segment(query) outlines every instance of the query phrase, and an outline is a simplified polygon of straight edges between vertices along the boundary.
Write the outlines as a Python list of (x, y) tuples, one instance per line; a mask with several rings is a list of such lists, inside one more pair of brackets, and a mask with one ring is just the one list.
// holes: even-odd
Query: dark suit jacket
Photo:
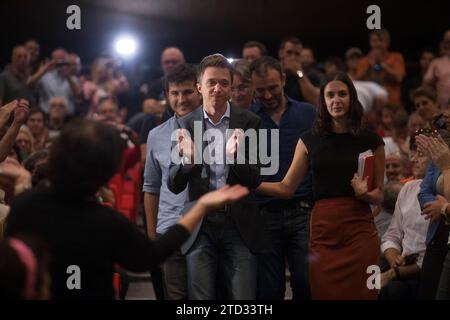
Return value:
[[(244, 242), (252, 252), (260, 252), (267, 246), (267, 239), (264, 234), (263, 221), (252, 191), (250, 194), (230, 206), (231, 215)], [(189, 184), (189, 201), (194, 201), (209, 191), (209, 166), (203, 162), (202, 164), (196, 164), (190, 168), (185, 167), (172, 163), (170, 166), (170, 171), (167, 186), (172, 192), (177, 194), (184, 190), (187, 184)], [(250, 189), (255, 189), (261, 182), (259, 156), (256, 164), (249, 164), (249, 160), (242, 164), (230, 164), (227, 180), (228, 185), (240, 184), (246, 186)], [(260, 118), (249, 111), (237, 108), (231, 107), (230, 114), (229, 129), (239, 128), (245, 131), (248, 129), (259, 129), (261, 124)], [(181, 128), (185, 128), (190, 132), (192, 140), (194, 140), (194, 121), (201, 121), (202, 127), (202, 136), (205, 129), (203, 118), (203, 108), (199, 107), (185, 118), (179, 119), (178, 123)], [(250, 152), (257, 152), (258, 145), (249, 145), (246, 140), (246, 161)], [(199, 154), (203, 154), (203, 150), (206, 145), (204, 141)]]

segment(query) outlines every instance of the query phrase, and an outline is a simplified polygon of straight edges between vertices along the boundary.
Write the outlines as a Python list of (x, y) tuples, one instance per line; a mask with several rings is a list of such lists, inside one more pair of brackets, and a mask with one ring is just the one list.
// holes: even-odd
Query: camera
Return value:
[(62, 59), (58, 60), (56, 60), (56, 67), (61, 67), (70, 65), (71, 64), (67, 61)]

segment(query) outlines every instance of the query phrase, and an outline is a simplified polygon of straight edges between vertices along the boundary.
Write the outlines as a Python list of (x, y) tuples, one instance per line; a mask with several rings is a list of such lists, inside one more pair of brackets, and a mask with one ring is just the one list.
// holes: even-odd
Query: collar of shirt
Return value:
[(204, 108), (205, 107), (202, 107), (203, 113), (203, 117), (206, 121), (206, 118), (212, 125), (217, 126), (221, 124), (224, 119), (229, 119), (230, 117), (230, 105), (228, 101), (227, 104), (227, 108), (225, 112), (217, 124), (215, 124), (206, 112)]

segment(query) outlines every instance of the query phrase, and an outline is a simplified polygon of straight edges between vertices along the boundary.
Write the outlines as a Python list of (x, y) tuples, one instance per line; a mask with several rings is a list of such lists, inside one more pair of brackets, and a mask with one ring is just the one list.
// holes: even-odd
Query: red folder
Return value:
[(358, 175), (364, 180), (367, 176), (367, 180), (368, 190), (369, 192), (373, 190), (373, 184), (375, 168), (375, 157), (372, 152), (373, 151), (369, 150), (365, 152), (360, 154), (358, 160)]

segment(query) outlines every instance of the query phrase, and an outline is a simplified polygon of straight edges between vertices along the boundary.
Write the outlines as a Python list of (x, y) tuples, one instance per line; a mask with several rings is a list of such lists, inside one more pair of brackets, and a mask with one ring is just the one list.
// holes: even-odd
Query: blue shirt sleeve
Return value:
[(149, 133), (147, 144), (147, 155), (145, 165), (144, 176), (144, 180), (143, 191), (146, 192), (158, 194), (160, 193), (162, 174), (160, 166), (158, 161), (155, 157), (155, 141), (158, 137)]
[(423, 210), (424, 205), (429, 202), (435, 201), (437, 192), (436, 189), (436, 183), (440, 173), (438, 168), (434, 164), (430, 163), (427, 168), (427, 170), (420, 187), (420, 191), (418, 195), (418, 199), (421, 207)]

